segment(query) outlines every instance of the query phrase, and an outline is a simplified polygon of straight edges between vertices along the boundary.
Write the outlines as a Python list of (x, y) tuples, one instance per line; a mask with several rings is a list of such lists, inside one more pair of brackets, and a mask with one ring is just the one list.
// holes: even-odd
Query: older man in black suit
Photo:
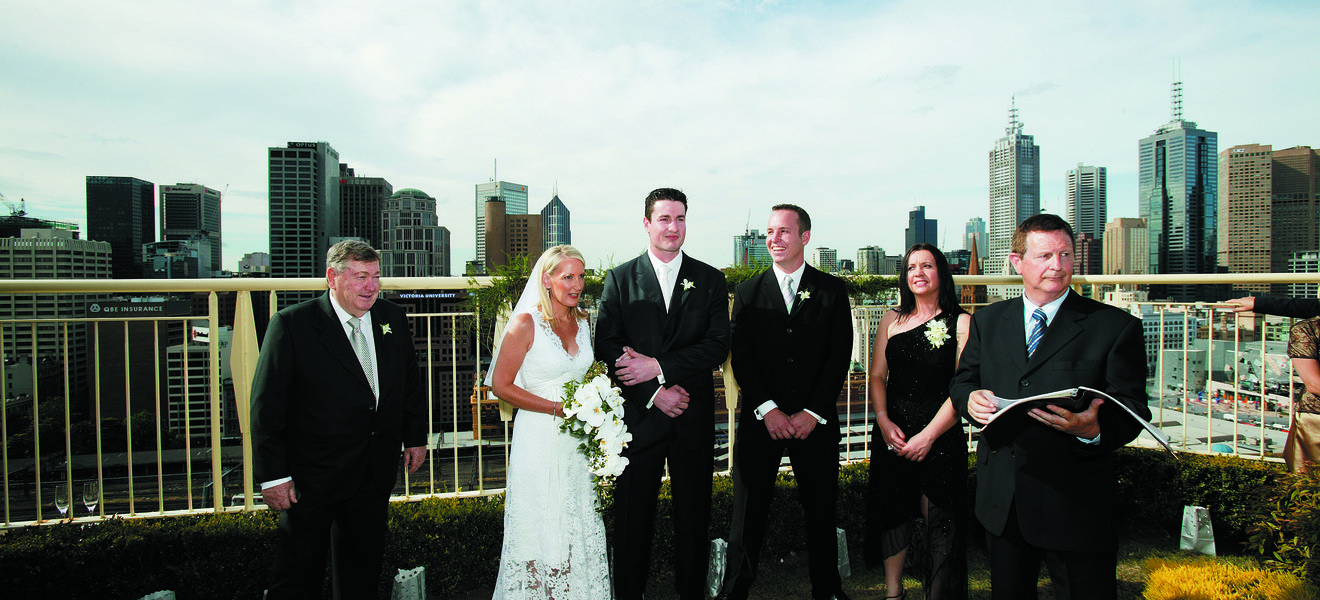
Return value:
[(651, 243), (644, 254), (612, 269), (606, 276), (596, 324), (595, 356), (609, 366), (611, 377), (620, 384), (625, 401), (625, 420), (633, 438), (623, 455), (631, 461), (616, 483), (612, 543), (614, 554), (614, 586), (617, 599), (637, 600), (643, 597), (648, 575), (657, 496), (667, 461), (671, 487), (675, 536), (675, 577), (679, 598), (703, 599), (709, 542), (714, 434), (714, 386), (712, 373), (728, 356), (728, 292), (722, 272), (681, 252), (686, 233), (687, 198), (682, 191), (660, 187), (646, 197), (643, 224)]
[(256, 482), (260, 480), (265, 503), (280, 512), (278, 542), (268, 598), (321, 598), (327, 547), (331, 552), (334, 598), (375, 598), (383, 559), (389, 494), (396, 481), (401, 453), (409, 473), (423, 463), (427, 423), (416, 355), (406, 314), (398, 305), (378, 300), (380, 274), (378, 253), (362, 241), (344, 241), (330, 248), (326, 260), (327, 294), (287, 308), (274, 315), (266, 332), (254, 378), (251, 417)]
[[(1004, 415), (982, 433), (977, 450), (976, 515), (987, 531), (993, 599), (1014, 600), (1035, 597), (1042, 558), (1061, 596), (1074, 600), (1115, 598), (1117, 549), (1113, 451), (1134, 439), (1142, 428), (1121, 408), (1096, 400), (1083, 412), (1073, 413), (1056, 406)], [(1074, 243), (1071, 227), (1056, 215), (1042, 214), (1025, 219), (1014, 232), (1010, 261), (1023, 278), (1024, 296), (994, 304), (975, 313), (950, 393), (954, 406), (967, 419), (984, 426), (997, 409), (992, 396), (1014, 399), (1080, 386), (1101, 389), (1145, 419), (1150, 419), (1145, 388), (1146, 370), (1141, 320), (1115, 308), (1070, 292)]]
[(847, 374), (853, 337), (849, 301), (843, 281), (807, 265), (803, 254), (812, 234), (809, 213), (794, 204), (774, 205), (767, 229), (767, 246), (774, 265), (736, 287), (732, 316), (732, 365), (743, 397), (733, 454), (734, 504), (728, 550), (728, 568), (720, 598), (746, 599), (755, 578), (778, 467), (786, 451), (790, 459), (804, 511), (813, 599), (848, 598), (841, 589), (836, 538), (836, 507), (838, 483), (840, 431), (836, 405)]

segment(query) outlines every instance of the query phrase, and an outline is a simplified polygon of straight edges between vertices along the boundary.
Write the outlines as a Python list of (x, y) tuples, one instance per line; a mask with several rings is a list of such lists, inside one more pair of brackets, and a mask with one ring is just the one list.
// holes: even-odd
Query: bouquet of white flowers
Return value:
[(588, 370), (582, 380), (566, 382), (564, 386), (563, 419), (560, 425), (561, 431), (568, 432), (582, 441), (579, 447), (588, 459), (588, 466), (596, 482), (597, 510), (602, 512), (609, 506), (615, 478), (622, 473), (629, 461), (620, 454), (632, 438), (623, 420), (624, 400), (619, 391), (609, 380), (604, 363), (597, 361)]

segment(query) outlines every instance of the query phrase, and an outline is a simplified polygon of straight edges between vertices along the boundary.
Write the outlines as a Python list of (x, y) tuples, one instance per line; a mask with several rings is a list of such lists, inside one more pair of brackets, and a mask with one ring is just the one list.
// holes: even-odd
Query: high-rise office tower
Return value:
[[(64, 375), (67, 367), (69, 392), (81, 408), (89, 398), (90, 330), (88, 323), (75, 320), (69, 322), (67, 330), (56, 322), (61, 319), (76, 319), (99, 315), (90, 307), (94, 302), (106, 299), (104, 295), (60, 293), (62, 294), (0, 295), (0, 315), (14, 319), (42, 319), (47, 321), (0, 328), (0, 342), (6, 350), (6, 361), (23, 361), (38, 373), (38, 398), (65, 397)], [(0, 238), (0, 279), (110, 279), (112, 275), (112, 244), (106, 241), (77, 239), (77, 232), (64, 229), (25, 229), (21, 236)], [(13, 386), (18, 385), (31, 394), (31, 373), (24, 381), (7, 380), (7, 398), (15, 398), (19, 392)]]
[(450, 231), (438, 223), (436, 199), (417, 189), (405, 188), (393, 194), (383, 203), (379, 226), (381, 238), (379, 249), (381, 256), (381, 273), (387, 277), (417, 277), (450, 276)]
[[(288, 142), (287, 147), (268, 147), (269, 220), (269, 241), (272, 277), (325, 277), (325, 259), (330, 237), (340, 235), (339, 154), (326, 142)], [(317, 292), (287, 292), (279, 294), (280, 308), (315, 297)]]
[[(1219, 187), (1217, 265), (1230, 273), (1265, 273), (1271, 271), (1272, 199), (1272, 149), (1269, 145), (1250, 144), (1230, 147), (1219, 154)], [(1234, 289), (1250, 294), (1269, 294), (1271, 284), (1236, 284)]]
[(938, 228), (936, 219), (927, 219), (925, 205), (919, 205), (909, 212), (909, 219), (908, 226), (905, 231), (905, 246), (904, 251), (919, 243), (927, 243), (938, 247)]
[(375, 248), (379, 250), (382, 244), (382, 205), (394, 192), (390, 182), (380, 177), (356, 176), (355, 170), (344, 163), (339, 163), (339, 188), (339, 230), (331, 235), (334, 237), (354, 237), (364, 239)]
[(1072, 227), (1075, 234), (1085, 233), (1098, 240), (1102, 239), (1107, 219), (1107, 171), (1105, 167), (1090, 166), (1079, 163), (1077, 167), (1066, 172), (1066, 213), (1065, 217)]
[(1107, 223), (1103, 239), (1103, 274), (1145, 274), (1149, 266), (1149, 237), (1145, 221), (1138, 218), (1117, 218)]
[(201, 237), (208, 242), (210, 254), (204, 262), (209, 263), (209, 272), (198, 273), (199, 277), (211, 277), (222, 268), (222, 239), (221, 218), (222, 196), (221, 192), (196, 183), (180, 183), (173, 185), (163, 185), (159, 189), (161, 230), (160, 240), (168, 242), (187, 242)]
[(877, 275), (881, 273), (881, 264), (885, 257), (885, 253), (883, 248), (873, 245), (857, 249), (857, 274), (864, 274)]
[(772, 262), (767, 245), (767, 235), (763, 232), (755, 230), (749, 227), (744, 234), (733, 236), (733, 265), (742, 266), (750, 265), (769, 266)]
[(829, 248), (815, 248), (812, 253), (812, 261), (817, 268), (824, 272), (831, 273), (838, 271), (838, 265), (837, 250)]
[(1320, 150), (1305, 146), (1301, 146), (1275, 151), (1272, 176), (1274, 225), (1272, 269), (1277, 272), (1289, 271), (1288, 265), (1295, 254), (1320, 250)]
[(540, 212), (542, 223), (542, 236), (543, 250), (554, 246), (571, 244), (570, 211), (558, 196), (556, 191), (551, 200), (544, 206)]
[[(1149, 240), (1149, 274), (1181, 274), (1212, 273), (1216, 271), (1217, 221), (1217, 133), (1201, 129), (1193, 122), (1183, 120), (1181, 82), (1173, 83), (1172, 120), (1139, 142), (1139, 216), (1147, 221)], [(1213, 286), (1184, 284), (1152, 286), (1149, 293), (1152, 299), (1168, 298), (1177, 301), (1213, 300), (1222, 293)]]
[[(1295, 253), (1313, 251), (1320, 247), (1320, 223), (1317, 219), (1317, 191), (1320, 186), (1319, 152), (1304, 146), (1275, 151), (1270, 145), (1248, 144), (1229, 148), (1219, 154), (1219, 193), (1218, 267), (1232, 273), (1291, 272), (1290, 262)], [(1286, 294), (1289, 290), (1285, 284), (1254, 284), (1234, 288), (1244, 292)]]
[[(486, 202), (492, 199), (504, 202), (504, 215), (527, 215), (528, 199), (528, 186), (504, 181), (491, 181), (475, 185), (475, 203), (476, 263), (488, 267), (492, 263), (487, 260), (487, 253), (488, 244), (486, 238), (487, 229), (485, 220)], [(504, 264), (502, 258), (500, 264)]]
[[(994, 149), (989, 152), (989, 201), (988, 262), (982, 265), (982, 272), (987, 275), (1014, 274), (1008, 260), (1011, 249), (1012, 235), (1021, 221), (1040, 212), (1040, 182), (1039, 178), (1040, 152), (1033, 136), (1024, 134), (1015, 101), (1009, 111), (1009, 122), (1004, 136), (997, 141)], [(1004, 298), (1020, 293), (1022, 286), (989, 286), (988, 295)]]
[(155, 241), (155, 214), (154, 210), (155, 188), (154, 183), (131, 177), (107, 176), (86, 176), (86, 208), (88, 228), (87, 239), (110, 242), (113, 279), (137, 279), (147, 277), (143, 256), (143, 244)]
[(963, 249), (970, 250), (974, 247), (978, 249), (980, 256), (982, 260), (988, 256), (987, 233), (986, 224), (984, 220), (979, 217), (973, 217), (966, 222)]
[(1103, 267), (1103, 251), (1102, 240), (1086, 232), (1074, 233), (1074, 256), (1073, 273), (1079, 275), (1097, 275), (1102, 273)]
[(543, 250), (541, 214), (508, 213), (506, 202), (492, 197), (483, 204), (483, 224), (485, 228), (483, 232), (485, 264), (483, 263), (486, 273), (494, 273), (496, 266), (508, 264), (513, 259), (519, 256), (526, 256), (533, 264)]

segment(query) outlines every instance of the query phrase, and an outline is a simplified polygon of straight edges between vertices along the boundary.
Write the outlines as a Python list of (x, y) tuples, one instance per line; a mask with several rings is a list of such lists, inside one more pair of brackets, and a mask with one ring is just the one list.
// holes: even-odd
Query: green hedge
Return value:
[[(265, 587), (275, 541), (276, 514), (262, 511), (164, 519), (110, 520), (97, 524), (62, 524), (9, 531), (0, 536), (0, 577), (12, 597), (73, 597), (136, 598), (167, 588), (188, 599), (258, 598)], [(1220, 553), (1241, 551), (1251, 525), (1262, 522), (1271, 506), (1262, 495), (1282, 473), (1282, 466), (1236, 458), (1184, 454), (1176, 461), (1163, 452), (1127, 448), (1116, 453), (1121, 513), (1136, 524), (1178, 534), (1183, 504), (1209, 506)], [(425, 566), (429, 595), (446, 599), (464, 591), (494, 587), (503, 533), (503, 497), (470, 498), (391, 503), (388, 544), (379, 593), (386, 598), (396, 569)], [(781, 475), (771, 510), (771, 531), (761, 555), (766, 562), (805, 550), (801, 508), (791, 474)], [(868, 462), (843, 466), (840, 477), (839, 526), (847, 532), (850, 548), (859, 548), (863, 541)], [(674, 560), (667, 485), (660, 492), (652, 575), (667, 577)], [(717, 477), (714, 482), (710, 538), (726, 538), (730, 522), (733, 491), (731, 478)], [(969, 459), (969, 499), (975, 482), (973, 461)]]

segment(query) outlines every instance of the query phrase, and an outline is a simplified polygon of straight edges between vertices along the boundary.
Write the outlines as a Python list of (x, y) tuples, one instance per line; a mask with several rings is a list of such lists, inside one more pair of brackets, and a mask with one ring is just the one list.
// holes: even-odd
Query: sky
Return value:
[(1063, 214), (1065, 171), (1081, 163), (1108, 168), (1108, 219), (1137, 216), (1137, 142), (1171, 120), (1170, 86), (1183, 82), (1183, 117), (1219, 134), (1219, 150), (1247, 143), (1320, 146), (1320, 68), (1312, 41), (1320, 26), (1320, 3), (1309, 1), (982, 2), (874, 1), (442, 1), (236, 0), (222, 3), (128, 0), (111, 3), (0, 0), (0, 194), (37, 217), (85, 223), (85, 178), (90, 175), (134, 176), (161, 185), (196, 182), (223, 192), (223, 267), (234, 270), (244, 253), (268, 251), (267, 149), (295, 141), (328, 141), (359, 176), (384, 177), (397, 189), (417, 188), (438, 199), (439, 223), (451, 229), (454, 273), (474, 256), (474, 185), (494, 178), (527, 185), (532, 212), (558, 194), (571, 212), (573, 242), (595, 267), (620, 263), (646, 249), (641, 200), (654, 187), (679, 187), (689, 196), (687, 254), (721, 268), (732, 262), (732, 238), (748, 226), (763, 231), (773, 204), (788, 202), (806, 207), (813, 219), (812, 244), (854, 259), (858, 247), (878, 244), (890, 254), (902, 253), (908, 211), (920, 204), (939, 222), (941, 248), (957, 250), (968, 218), (988, 219), (988, 153), (1005, 133), (1011, 105), (1040, 148), (1043, 210)]

